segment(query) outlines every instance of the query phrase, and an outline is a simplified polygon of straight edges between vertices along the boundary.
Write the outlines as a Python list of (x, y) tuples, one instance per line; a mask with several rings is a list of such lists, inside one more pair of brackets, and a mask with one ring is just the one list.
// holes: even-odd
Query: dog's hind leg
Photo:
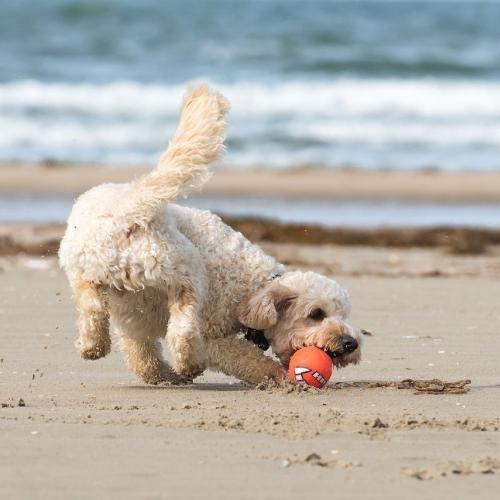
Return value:
[(182, 381), (163, 358), (162, 353), (161, 344), (159, 339), (150, 337), (140, 338), (121, 332), (121, 346), (125, 354), (127, 365), (141, 380), (148, 384), (171, 383), (179, 383)]
[(111, 346), (111, 340), (109, 330), (109, 309), (107, 296), (104, 287), (95, 283), (80, 280), (72, 283), (72, 286), (78, 314), (78, 325), (79, 337), (76, 344), (79, 349), (81, 357), (85, 359), (95, 360), (105, 356), (110, 352)]

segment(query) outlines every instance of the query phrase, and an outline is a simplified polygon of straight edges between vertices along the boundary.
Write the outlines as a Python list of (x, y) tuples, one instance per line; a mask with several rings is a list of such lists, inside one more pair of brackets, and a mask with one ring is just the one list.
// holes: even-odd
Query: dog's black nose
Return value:
[(342, 335), (341, 339), (343, 350), (346, 353), (351, 353), (357, 349), (358, 345), (358, 343), (356, 339), (348, 335)]

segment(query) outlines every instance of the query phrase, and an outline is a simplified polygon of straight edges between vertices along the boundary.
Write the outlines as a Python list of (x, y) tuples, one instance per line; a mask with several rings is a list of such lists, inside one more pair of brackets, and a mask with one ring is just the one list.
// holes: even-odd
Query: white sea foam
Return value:
[[(241, 165), (262, 164), (279, 166), (315, 162), (331, 165), (348, 163), (371, 167), (382, 166), (418, 167), (431, 165), (444, 168), (500, 168), (500, 83), (490, 81), (398, 80), (394, 79), (372, 80), (338, 79), (330, 81), (293, 81), (285, 83), (261, 83), (243, 82), (215, 84), (232, 102), (229, 137), (231, 141), (227, 163)], [(39, 160), (48, 157), (69, 161), (88, 160), (135, 163), (152, 161), (163, 148), (176, 123), (180, 101), (186, 85), (165, 85), (123, 81), (99, 85), (93, 84), (46, 83), (35, 81), (17, 81), (0, 84), (0, 159)]]
[[(240, 82), (232, 84), (215, 84), (233, 101), (233, 112), (241, 115), (254, 114), (260, 115), (281, 114), (329, 114), (335, 111), (342, 114), (364, 115), (369, 114), (403, 113), (423, 117), (458, 117), (475, 116), (500, 118), (500, 83), (487, 81), (402, 80), (385, 79), (381, 80), (338, 79), (330, 81), (298, 81), (286, 83), (258, 83)], [(4, 110), (24, 108), (44, 108), (56, 110), (71, 110), (97, 114), (126, 114), (154, 116), (161, 116), (165, 113), (178, 111), (180, 98), (185, 90), (185, 85), (164, 85), (122, 81), (101, 85), (91, 84), (46, 83), (25, 80), (0, 84), (0, 109)]]

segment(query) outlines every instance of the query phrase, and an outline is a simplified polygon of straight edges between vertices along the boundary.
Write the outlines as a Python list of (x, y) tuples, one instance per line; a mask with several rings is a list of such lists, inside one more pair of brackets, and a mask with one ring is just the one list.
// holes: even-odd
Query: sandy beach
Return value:
[[(288, 266), (315, 270), (334, 277), (350, 290), (354, 302), (353, 321), (374, 334), (366, 338), (362, 365), (335, 372), (329, 386), (322, 390), (252, 388), (220, 374), (208, 372), (187, 387), (151, 387), (139, 383), (125, 366), (116, 342), (109, 357), (95, 362), (82, 362), (73, 345), (76, 336), (75, 315), (66, 281), (55, 258), (64, 224), (3, 223), (0, 227), (0, 313), (2, 321), (0, 360), (0, 424), (3, 445), (0, 449), (0, 496), (8, 498), (187, 498), (221, 499), (288, 498), (410, 498), (497, 498), (500, 485), (500, 393), (498, 360), (500, 316), (498, 297), (500, 273), (500, 235), (497, 229), (452, 228), (337, 229), (272, 222), (249, 217), (227, 217), (228, 222)], [(207, 189), (209, 195), (238, 197), (243, 195), (329, 197), (349, 199), (479, 202), (500, 200), (498, 174), (411, 172), (330, 171), (308, 169), (283, 172), (217, 172)], [(0, 168), (0, 190), (4, 193), (75, 195), (101, 181), (121, 182), (140, 175), (145, 169), (114, 169), (106, 167), (8, 166)]]
[[(335, 275), (351, 292), (354, 304), (353, 321), (374, 333), (366, 339), (362, 365), (335, 372), (329, 387), (323, 390), (295, 391), (250, 388), (219, 374), (208, 372), (189, 387), (148, 387), (138, 382), (125, 366), (116, 343), (110, 356), (97, 362), (82, 362), (74, 348), (75, 316), (67, 285), (54, 257), (12, 255), (0, 259), (0, 309), (2, 320), (0, 374), (0, 422), (2, 441), (0, 464), (0, 496), (7, 498), (171, 498), (333, 498), (440, 498), (444, 496), (497, 498), (500, 485), (499, 413), (500, 395), (498, 359), (500, 316), (498, 305), (498, 259), (495, 248), (480, 256), (451, 256), (441, 249), (413, 250), (361, 247), (283, 245), (267, 243), (266, 250), (288, 262)], [(461, 389), (444, 390), (438, 383), (431, 386), (437, 394), (396, 387), (405, 379), (435, 379), (472, 382)], [(392, 383), (393, 387), (379, 387), (373, 382)]]
[[(463, 171), (447, 172), (432, 170), (407, 170), (326, 169), (315, 167), (304, 167), (295, 169), (279, 170), (254, 169), (250, 170), (218, 170), (203, 190), (203, 194), (209, 196), (230, 196), (236, 198), (240, 196), (271, 196), (289, 198), (328, 198), (338, 200), (374, 200), (464, 202), (500, 202), (500, 172), (472, 172)], [(142, 175), (153, 167), (114, 167), (98, 165), (34, 164), (20, 164), (4, 163), (0, 169), (0, 193), (25, 193), (58, 195), (80, 193), (102, 182), (127, 182)]]
[[(500, 231), (496, 228), (451, 227), (331, 228), (308, 224), (288, 224), (251, 217), (225, 215), (224, 220), (288, 266), (315, 270), (337, 278), (353, 294), (353, 322), (373, 332), (366, 340), (362, 365), (335, 372), (329, 386), (322, 390), (251, 388), (220, 374), (208, 372), (187, 387), (148, 387), (138, 382), (125, 366), (117, 344), (108, 358), (95, 362), (82, 362), (72, 344), (76, 335), (75, 316), (66, 280), (57, 265), (56, 254), (65, 224), (4, 223), (0, 225), (0, 309), (2, 320), (0, 423), (3, 437), (0, 465), (0, 492), (4, 497), (33, 498), (185, 498), (226, 499), (281, 498), (402, 498), (470, 497), (497, 498), (500, 485), (500, 393), (498, 360), (500, 316), (498, 297), (500, 273)], [(217, 171), (203, 195), (233, 199), (246, 196), (280, 197), (292, 204), (299, 198), (385, 202), (496, 203), (500, 200), (499, 173), (336, 170), (306, 168), (283, 171)], [(6, 195), (73, 196), (100, 182), (126, 182), (143, 174), (147, 170), (99, 166), (5, 165), (0, 170), (0, 191)]]

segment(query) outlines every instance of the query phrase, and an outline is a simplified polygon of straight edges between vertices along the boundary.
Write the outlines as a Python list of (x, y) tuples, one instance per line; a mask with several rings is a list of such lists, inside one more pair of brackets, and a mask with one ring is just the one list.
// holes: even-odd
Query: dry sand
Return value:
[(137, 382), (125, 366), (116, 345), (108, 358), (94, 362), (80, 360), (73, 346), (75, 316), (66, 283), (53, 258), (8, 257), (0, 260), (0, 422), (0, 498), (107, 498), (300, 499), (499, 498), (500, 494), (500, 334), (500, 320), (498, 268), (489, 268), (496, 256), (454, 257), (454, 268), (474, 271), (449, 273), (445, 277), (411, 271), (426, 265), (451, 270), (449, 257), (437, 251), (388, 250), (270, 246), (269, 251), (292, 254), (289, 261), (306, 260), (309, 267), (333, 270), (354, 297), (354, 321), (375, 333), (366, 339), (363, 364), (334, 373), (332, 382), (397, 381), (408, 378), (472, 379), (468, 394), (416, 395), (412, 389), (354, 387), (347, 384), (318, 391), (291, 392), (281, 389), (252, 389), (226, 377), (210, 372), (188, 387), (148, 387)]
[[(472, 172), (406, 171), (346, 169), (333, 170), (311, 167), (305, 167), (299, 169), (276, 171), (262, 169), (258, 170), (220, 170), (203, 189), (204, 196), (268, 196), (308, 198), (315, 197), (343, 200), (399, 200), (453, 202), (500, 202), (500, 172)], [(82, 192), (95, 185), (105, 182), (127, 182), (147, 172), (148, 168), (116, 168), (92, 165), (71, 165), (49, 164), (43, 165), (1, 164), (0, 169), (0, 192), (27, 192), (43, 194), (73, 194)]]

